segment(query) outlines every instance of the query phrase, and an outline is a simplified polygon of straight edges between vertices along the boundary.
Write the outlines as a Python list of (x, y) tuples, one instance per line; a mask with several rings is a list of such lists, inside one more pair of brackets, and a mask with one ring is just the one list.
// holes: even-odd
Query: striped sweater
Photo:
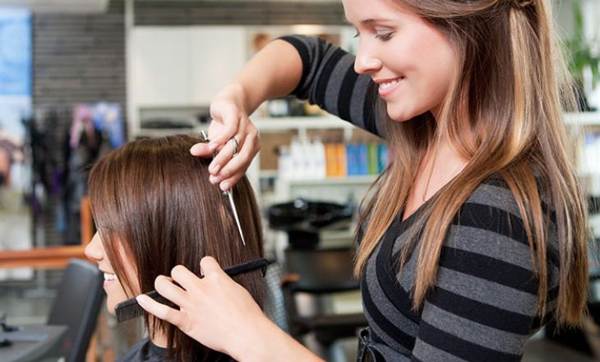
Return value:
[[(419, 311), (412, 311), (411, 291), (414, 282), (417, 253), (413, 253), (400, 272), (398, 267), (399, 253), (403, 244), (407, 242), (405, 232), (432, 199), (402, 222), (400, 212), (368, 260), (361, 281), (362, 300), (369, 327), (362, 333), (368, 354), (380, 361), (517, 361), (521, 358), (525, 341), (544, 324), (536, 317), (537, 293), (538, 284), (533, 269), (530, 250), (521, 217), (513, 194), (499, 177), (492, 177), (477, 188), (462, 206), (446, 236), (440, 258), (436, 282)], [(369, 76), (356, 74), (353, 69), (354, 56), (334, 46), (315, 38), (301, 36), (288, 36), (281, 38), (296, 48), (303, 62), (303, 74), (294, 94), (359, 127), (385, 138), (373, 105), (377, 95), (375, 86)], [(549, 312), (552, 311), (558, 291), (558, 266), (556, 232), (552, 226), (549, 241)]]

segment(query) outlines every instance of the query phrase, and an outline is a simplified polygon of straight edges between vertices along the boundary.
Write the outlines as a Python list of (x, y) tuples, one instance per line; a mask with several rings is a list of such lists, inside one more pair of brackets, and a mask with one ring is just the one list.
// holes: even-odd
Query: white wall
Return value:
[[(136, 110), (142, 107), (171, 106), (207, 106), (217, 91), (231, 81), (244, 64), (247, 56), (246, 43), (246, 31), (244, 27), (222, 26), (195, 26), (193, 27), (136, 27), (132, 29), (130, 46), (131, 68), (131, 80), (130, 105)], [(136, 129), (138, 114), (134, 111), (130, 121), (134, 124), (129, 129)]]
[[(583, 9), (586, 35), (595, 45), (595, 50), (596, 54), (600, 54), (600, 0), (585, 0), (583, 4)], [(600, 109), (600, 85), (597, 85), (595, 89), (591, 89), (591, 82), (589, 82), (588, 96), (588, 100), (591, 106)], [(587, 76), (591, 79), (591, 73)]]
[(134, 28), (132, 42), (132, 78), (134, 89), (133, 103), (138, 106), (151, 105), (157, 105), (188, 104), (191, 100), (190, 66), (191, 62), (191, 30), (187, 28)]

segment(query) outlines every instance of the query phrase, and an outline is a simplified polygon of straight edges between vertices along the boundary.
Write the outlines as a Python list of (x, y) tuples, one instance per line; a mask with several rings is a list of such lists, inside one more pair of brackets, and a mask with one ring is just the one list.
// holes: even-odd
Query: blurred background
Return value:
[[(87, 169), (98, 157), (132, 139), (180, 133), (196, 133), (208, 127), (208, 104), (217, 91), (231, 81), (246, 61), (270, 40), (285, 34), (317, 35), (353, 53), (357, 47), (353, 29), (347, 25), (340, 1), (332, 0), (211, 0), (0, 0), (0, 320), (4, 333), (12, 326), (29, 326), (45, 336), (22, 342), (22, 353), (12, 355), (13, 360), (32, 360), (63, 355), (67, 360), (112, 361), (142, 335), (139, 319), (120, 325), (101, 306), (102, 291), (77, 296), (74, 275), (83, 274), (71, 260), (84, 258), (83, 249), (94, 231), (86, 195)], [(379, 139), (294, 98), (268, 100), (251, 117), (261, 132), (262, 151), (248, 171), (262, 211), (267, 255), (276, 262), (268, 269), (269, 303), (266, 311), (275, 322), (329, 361), (353, 361), (356, 347), (355, 330), (365, 324), (357, 283), (351, 277), (353, 234), (358, 204), (387, 161), (387, 150)], [(587, 193), (592, 232), (589, 246), (594, 246), (600, 236), (600, 38), (600, 0), (552, 0), (556, 21), (580, 94), (581, 112), (565, 114), (573, 160)], [(592, 317), (583, 329), (556, 332), (551, 326), (529, 342), (524, 361), (591, 361), (600, 359), (600, 331), (593, 320), (600, 321), (596, 263), (593, 259), (589, 305)], [(54, 325), (69, 326), (66, 330), (42, 329)]]

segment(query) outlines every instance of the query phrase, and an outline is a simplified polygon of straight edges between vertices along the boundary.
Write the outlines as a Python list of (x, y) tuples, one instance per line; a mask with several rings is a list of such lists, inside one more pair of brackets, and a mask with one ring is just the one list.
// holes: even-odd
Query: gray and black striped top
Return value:
[[(368, 261), (361, 282), (363, 305), (368, 322), (367, 349), (377, 360), (394, 361), (517, 361), (521, 359), (524, 343), (544, 323), (536, 317), (537, 289), (538, 285), (533, 269), (530, 250), (523, 224), (515, 199), (505, 183), (498, 177), (493, 177), (480, 185), (462, 206), (447, 234), (439, 262), (439, 269), (435, 286), (428, 294), (421, 310), (414, 312), (411, 307), (411, 289), (414, 281), (416, 257), (414, 252), (400, 273), (398, 267), (398, 253), (406, 239), (405, 232), (423, 210), (425, 205), (403, 222), (400, 216), (390, 227)], [(315, 38), (300, 36), (288, 36), (281, 38), (296, 47), (303, 61), (303, 76), (294, 94), (360, 127), (381, 136), (373, 104), (377, 96), (376, 89), (369, 76), (356, 74), (353, 69), (354, 56), (336, 47)], [(553, 309), (558, 291), (557, 273), (556, 231), (551, 227), (549, 268), (550, 272), (549, 314)]]

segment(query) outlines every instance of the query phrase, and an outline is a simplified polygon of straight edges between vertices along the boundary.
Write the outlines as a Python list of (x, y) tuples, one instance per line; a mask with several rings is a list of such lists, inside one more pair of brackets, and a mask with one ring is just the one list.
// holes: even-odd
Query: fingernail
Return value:
[(209, 176), (209, 181), (211, 184), (215, 184), (221, 181), (221, 179), (219, 177), (215, 176), (211, 176), (213, 175)]
[(147, 299), (148, 297), (142, 294), (143, 295), (139, 295), (136, 297), (136, 301), (142, 306), (146, 306), (147, 304)]
[(229, 190), (229, 184), (228, 182), (224, 182), (220, 184), (220, 187), (222, 191), (226, 191)]
[(197, 145), (195, 145), (191, 147), (190, 151), (193, 155), (194, 154), (198, 153), (200, 147)]

